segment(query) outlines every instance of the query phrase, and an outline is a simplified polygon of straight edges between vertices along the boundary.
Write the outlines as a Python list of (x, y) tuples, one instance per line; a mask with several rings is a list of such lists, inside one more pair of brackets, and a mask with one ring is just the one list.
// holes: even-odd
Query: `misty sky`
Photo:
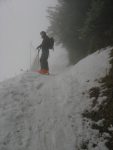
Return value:
[[(19, 74), (21, 69), (25, 70), (29, 69), (30, 65), (30, 48), (31, 50), (31, 62), (36, 52), (36, 51), (32, 48), (37, 46), (41, 42), (40, 33), (41, 30), (46, 30), (49, 25), (49, 21), (47, 17), (47, 15), (48, 15), (46, 11), (48, 6), (55, 6), (57, 2), (57, 0), (0, 0), (0, 81), (10, 77)], [(55, 58), (54, 55), (53, 58)], [(50, 60), (53, 61), (53, 59)]]

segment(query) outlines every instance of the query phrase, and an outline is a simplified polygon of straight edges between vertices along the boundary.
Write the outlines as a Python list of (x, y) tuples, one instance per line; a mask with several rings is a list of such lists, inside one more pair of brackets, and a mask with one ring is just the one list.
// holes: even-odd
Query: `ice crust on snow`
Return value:
[[(96, 80), (102, 77), (104, 77), (111, 67), (109, 63), (109, 55), (112, 47), (108, 47), (106, 50), (102, 50), (98, 51), (82, 60), (74, 66), (69, 68), (66, 72), (55, 76), (43, 76), (36, 73), (30, 72), (25, 73), (15, 78), (13, 78), (4, 82), (0, 83), (0, 150), (72, 150), (85, 149), (86, 145), (88, 150), (107, 150), (105, 143), (106, 142), (105, 138), (106, 134), (99, 137), (99, 131), (91, 129), (92, 121), (83, 118), (82, 114), (86, 109), (90, 109), (92, 99), (90, 99), (88, 92), (90, 88), (97, 86), (99, 87), (99, 84)], [(99, 99), (100, 99), (99, 103), (106, 99), (100, 96)], [(101, 121), (97, 123), (103, 123)], [(112, 127), (108, 129), (112, 130)]]

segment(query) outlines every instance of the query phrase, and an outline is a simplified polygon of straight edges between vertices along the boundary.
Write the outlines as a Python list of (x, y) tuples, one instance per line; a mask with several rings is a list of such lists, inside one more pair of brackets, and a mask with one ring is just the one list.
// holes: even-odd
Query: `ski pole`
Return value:
[(31, 42), (30, 44), (30, 70), (31, 68)]
[(32, 48), (35, 49), (32, 43), (32, 40), (30, 43), (30, 70), (31, 68), (32, 59), (31, 54)]
[(38, 67), (40, 64), (40, 60), (39, 55), (40, 49), (38, 49)]
[[(36, 50), (36, 49), (33, 45), (31, 40), (30, 45), (30, 69), (31, 67), (31, 60), (32, 62), (31, 57), (31, 49)], [(38, 57), (36, 53), (34, 58)]]

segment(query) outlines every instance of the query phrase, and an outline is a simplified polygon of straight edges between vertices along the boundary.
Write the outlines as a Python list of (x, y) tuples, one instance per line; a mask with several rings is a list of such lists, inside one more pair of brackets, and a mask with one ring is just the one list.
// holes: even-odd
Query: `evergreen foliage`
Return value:
[(52, 36), (54, 36), (58, 44), (62, 43), (62, 44), (68, 51), (71, 64), (76, 62), (80, 59), (88, 54), (93, 52), (100, 48), (104, 47), (108, 45), (112, 45), (113, 43), (113, 1), (111, 0), (62, 0), (58, 0), (59, 4), (55, 6), (57, 7), (50, 7), (48, 10), (50, 22), (51, 24), (48, 30)]

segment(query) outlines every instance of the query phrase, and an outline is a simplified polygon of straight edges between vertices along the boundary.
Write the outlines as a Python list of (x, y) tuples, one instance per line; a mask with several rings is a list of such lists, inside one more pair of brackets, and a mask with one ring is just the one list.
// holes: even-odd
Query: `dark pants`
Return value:
[(42, 52), (42, 54), (40, 60), (41, 69), (49, 70), (48, 61), (49, 51), (45, 52)]

